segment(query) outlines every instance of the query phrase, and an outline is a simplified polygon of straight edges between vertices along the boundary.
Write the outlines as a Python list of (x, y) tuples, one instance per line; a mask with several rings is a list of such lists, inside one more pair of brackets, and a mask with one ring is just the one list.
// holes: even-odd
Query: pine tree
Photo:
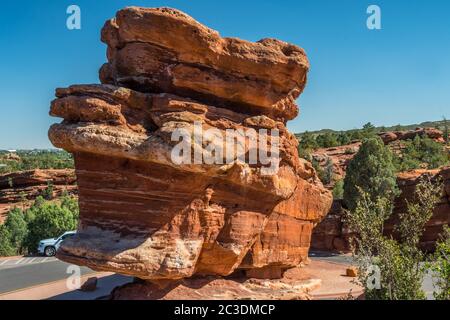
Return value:
[(374, 202), (379, 196), (387, 196), (393, 199), (398, 193), (395, 170), (392, 153), (384, 144), (379, 137), (373, 137), (364, 141), (359, 150), (348, 166), (346, 176), (344, 180), (344, 200), (347, 207), (351, 210), (355, 209), (361, 193), (361, 191), (368, 194)]

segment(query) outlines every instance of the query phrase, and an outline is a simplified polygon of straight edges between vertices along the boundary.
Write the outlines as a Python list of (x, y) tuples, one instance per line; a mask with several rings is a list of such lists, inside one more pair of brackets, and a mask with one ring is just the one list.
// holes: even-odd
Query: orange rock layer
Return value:
[[(265, 40), (255, 43), (221, 37), (183, 13), (172, 9), (146, 9), (132, 7), (119, 11), (116, 18), (106, 23), (101, 36), (108, 45), (108, 63), (101, 70), (102, 85), (78, 85), (56, 91), (57, 99), (52, 102), (50, 115), (64, 118), (63, 122), (50, 127), (49, 136), (53, 144), (74, 154), (79, 189), (80, 221), (77, 235), (64, 243), (58, 252), (59, 259), (98, 270), (115, 272), (152, 280), (189, 278), (194, 275), (227, 276), (240, 269), (264, 276), (271, 267), (274, 273), (296, 266), (307, 258), (312, 228), (327, 212), (331, 204), (331, 194), (323, 187), (310, 163), (298, 158), (296, 138), (285, 128), (285, 120), (295, 117), (297, 108), (294, 101), (305, 85), (308, 62), (302, 49), (277, 40)], [(279, 167), (273, 174), (263, 174), (265, 165), (244, 163), (236, 154), (229, 162), (227, 151), (214, 163), (174, 163), (171, 153), (178, 142), (172, 140), (173, 134), (181, 129), (194, 132), (196, 124), (200, 124), (202, 130), (214, 129), (215, 135), (224, 136), (227, 130), (256, 130), (256, 142), (262, 139), (259, 129), (279, 131)], [(246, 156), (253, 151), (251, 143), (247, 140), (241, 145)], [(208, 144), (222, 147), (222, 141), (210, 137)], [(267, 149), (276, 142), (269, 138)]]

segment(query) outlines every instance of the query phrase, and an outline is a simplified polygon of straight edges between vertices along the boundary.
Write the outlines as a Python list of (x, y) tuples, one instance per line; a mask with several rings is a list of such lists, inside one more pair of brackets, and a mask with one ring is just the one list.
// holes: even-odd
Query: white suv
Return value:
[(70, 232), (66, 232), (62, 235), (60, 237), (41, 240), (39, 243), (38, 249), (38, 253), (44, 255), (48, 257), (54, 256), (56, 253), (63, 240), (76, 234), (76, 231), (68, 231)]

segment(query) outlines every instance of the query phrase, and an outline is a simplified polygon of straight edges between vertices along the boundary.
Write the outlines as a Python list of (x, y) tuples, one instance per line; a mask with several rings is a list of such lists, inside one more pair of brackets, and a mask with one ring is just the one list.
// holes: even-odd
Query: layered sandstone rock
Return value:
[(118, 11), (116, 18), (106, 22), (102, 32), (102, 41), (108, 45), (108, 63), (103, 66), (100, 72), (101, 83), (118, 85), (146, 92), (165, 92), (193, 98), (223, 107), (244, 110), (248, 114), (262, 114), (281, 119), (292, 119), (299, 113), (294, 100), (299, 96), (305, 86), (309, 63), (303, 50), (297, 46), (274, 39), (264, 39), (254, 43), (234, 38), (222, 38), (217, 32), (206, 27), (180, 11), (168, 8), (158, 8), (152, 9), (131, 7)]
[(443, 132), (435, 128), (417, 128), (414, 130), (401, 131), (383, 132), (379, 134), (379, 135), (385, 144), (388, 144), (396, 141), (403, 140), (408, 140), (413, 139), (417, 136), (424, 137), (426, 136), (436, 141), (441, 143), (445, 142)]
[(362, 143), (358, 141), (347, 145), (327, 148), (320, 148), (316, 150), (312, 153), (312, 157), (323, 170), (330, 170), (326, 167), (331, 163), (333, 176), (329, 184), (326, 185), (327, 188), (332, 189), (336, 181), (344, 179), (346, 172), (347, 167), (350, 162), (358, 151)]
[(66, 192), (73, 194), (77, 194), (76, 178), (74, 170), (68, 169), (37, 169), (35, 170), (23, 171), (0, 175), (0, 216), (4, 215), (11, 209), (19, 205), (21, 208), (29, 206), (30, 201), (43, 194), (44, 190), (51, 184), (53, 191), (53, 196), (59, 196)]
[[(101, 36), (108, 45), (108, 63), (100, 69), (101, 85), (78, 85), (56, 91), (57, 99), (52, 102), (50, 114), (62, 118), (64, 122), (52, 126), (48, 134), (53, 144), (74, 154), (79, 189), (80, 223), (77, 235), (64, 243), (58, 252), (59, 258), (65, 261), (88, 266), (96, 270), (112, 271), (154, 281), (183, 279), (194, 275), (227, 276), (238, 270), (255, 270), (253, 276), (264, 275), (261, 269), (273, 269), (275, 273), (296, 266), (306, 259), (313, 225), (322, 219), (331, 205), (331, 195), (322, 185), (310, 163), (298, 158), (297, 139), (285, 128), (285, 121), (294, 118), (298, 111), (294, 101), (305, 85), (308, 62), (302, 49), (277, 40), (267, 39), (254, 43), (236, 39), (223, 38), (183, 13), (173, 9), (148, 9), (132, 7), (119, 11), (116, 18), (106, 23)], [(173, 152), (179, 145), (181, 131), (191, 138), (197, 131), (202, 130), (202, 140), (189, 143), (189, 150), (214, 150), (213, 161), (197, 161), (193, 153), (174, 158)], [(252, 134), (244, 140), (238, 140), (236, 150), (227, 146), (223, 139), (229, 129)], [(273, 159), (271, 163), (245, 161), (256, 151), (265, 152), (269, 150)], [(277, 170), (268, 170), (274, 163)]]
[[(444, 188), (441, 199), (437, 205), (431, 218), (426, 225), (419, 245), (426, 251), (430, 251), (434, 250), (435, 243), (442, 231), (444, 225), (450, 224), (450, 166), (445, 168), (433, 170), (416, 170), (400, 173), (397, 178), (397, 182), (401, 193), (395, 202), (394, 211), (391, 218), (386, 222), (384, 227), (387, 234), (391, 234), (395, 237), (394, 227), (398, 222), (398, 215), (407, 211), (407, 201), (413, 202), (416, 185), (424, 175), (430, 176), (434, 179), (441, 178), (444, 184)], [(343, 205), (341, 200), (336, 200), (327, 216), (324, 219), (313, 231), (311, 247), (318, 250), (327, 250), (345, 252), (350, 251), (349, 239), (354, 236), (343, 221), (344, 210)]]

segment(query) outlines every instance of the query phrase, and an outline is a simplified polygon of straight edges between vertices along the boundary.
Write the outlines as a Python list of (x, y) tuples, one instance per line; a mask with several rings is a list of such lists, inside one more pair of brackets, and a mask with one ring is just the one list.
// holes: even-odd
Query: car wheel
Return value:
[(56, 251), (55, 247), (51, 246), (47, 247), (46, 247), (44, 251), (45, 256), (49, 257), (54, 256), (55, 256), (56, 252)]

